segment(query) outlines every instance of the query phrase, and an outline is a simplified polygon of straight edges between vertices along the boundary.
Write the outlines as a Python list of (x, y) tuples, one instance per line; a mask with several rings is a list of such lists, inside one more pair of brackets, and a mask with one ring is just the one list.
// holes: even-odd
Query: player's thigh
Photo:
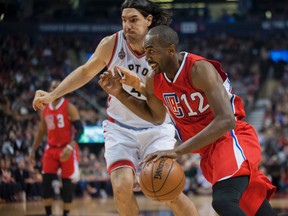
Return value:
[(79, 167), (77, 154), (75, 150), (76, 149), (74, 149), (69, 159), (63, 162), (61, 162), (61, 176), (62, 178), (66, 178), (78, 180), (79, 176)]
[(60, 161), (58, 160), (53, 155), (53, 154), (52, 150), (46, 149), (44, 153), (44, 155), (42, 159), (42, 172), (48, 174), (57, 174), (57, 172), (60, 166)]
[(140, 155), (140, 159), (142, 160), (147, 154), (158, 151), (165, 150), (173, 149), (175, 145), (176, 141), (175, 136), (175, 129), (173, 125), (171, 124), (166, 124), (159, 126), (155, 126), (154, 128), (147, 130), (146, 134), (141, 137), (143, 141), (141, 142)]
[(111, 165), (112, 167), (117, 162), (119, 162), (116, 168), (118, 168), (123, 165), (124, 166), (130, 166), (135, 167), (138, 163), (139, 148), (139, 144), (136, 138), (137, 136), (137, 132), (121, 127), (113, 123), (108, 122), (108, 126), (106, 126), (104, 135), (105, 137), (105, 151), (104, 155), (106, 160), (108, 170), (110, 170)]

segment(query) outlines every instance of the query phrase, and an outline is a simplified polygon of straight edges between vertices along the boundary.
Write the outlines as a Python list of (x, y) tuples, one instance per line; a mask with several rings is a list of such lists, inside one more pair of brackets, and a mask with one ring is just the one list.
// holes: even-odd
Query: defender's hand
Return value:
[(53, 98), (50, 93), (47, 92), (42, 90), (37, 90), (35, 94), (34, 99), (32, 105), (34, 110), (36, 111), (38, 109), (43, 110), (45, 106), (49, 103), (53, 101)]
[(140, 77), (139, 77), (133, 72), (123, 67), (119, 66), (115, 66), (115, 67), (114, 71), (118, 71), (118, 74), (120, 74), (122, 73), (120, 81), (123, 84), (125, 84), (132, 87), (137, 90), (139, 90), (141, 82)]
[(111, 95), (116, 96), (123, 90), (122, 88), (122, 84), (118, 81), (122, 78), (121, 77), (118, 73), (114, 73), (114, 75), (111, 71), (107, 71), (100, 75), (100, 78), (98, 82), (101, 87), (102, 87), (105, 92)]

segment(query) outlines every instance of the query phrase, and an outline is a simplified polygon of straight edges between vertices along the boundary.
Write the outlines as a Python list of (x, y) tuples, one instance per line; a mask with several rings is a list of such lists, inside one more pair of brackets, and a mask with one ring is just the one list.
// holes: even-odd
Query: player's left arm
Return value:
[(74, 133), (74, 138), (71, 143), (70, 145), (74, 148), (76, 143), (77, 143), (83, 132), (84, 131), (83, 126), (83, 125), (80, 119), (80, 115), (78, 110), (75, 105), (74, 105), (71, 103), (69, 103), (68, 108), (68, 112), (70, 117), (70, 121), (71, 121), (73, 125), (76, 130), (75, 135)]
[(196, 62), (192, 68), (191, 73), (191, 79), (194, 86), (204, 92), (208, 100), (209, 105), (215, 117), (204, 129), (193, 137), (188, 140), (180, 145), (175, 149), (177, 155), (181, 155), (192, 152), (208, 145), (215, 141), (223, 135), (228, 131), (236, 127), (236, 122), (235, 118), (227, 92), (223, 85), (223, 81), (221, 77), (213, 65), (207, 61), (201, 60)]
[[(127, 107), (133, 112), (141, 118), (156, 125), (158, 125), (162, 124), (165, 120), (167, 111), (161, 100), (155, 96), (154, 91), (154, 72), (150, 71), (147, 76), (146, 79), (145, 91), (146, 93), (146, 101), (144, 100), (140, 100), (130, 95), (125, 91), (121, 91), (121, 94), (117, 95), (117, 99)], [(123, 71), (125, 70), (120, 70)]]
[(132, 87), (137, 91), (141, 93), (143, 95), (147, 97), (146, 85), (141, 81), (139, 76), (134, 73), (126, 68), (120, 66), (116, 66), (114, 70), (120, 71), (118, 72), (122, 74), (121, 76), (120, 83), (125, 84)]
[(72, 152), (75, 147), (76, 146), (79, 139), (83, 132), (83, 126), (81, 121), (80, 118), (79, 112), (75, 105), (74, 105), (70, 103), (68, 105), (68, 111), (70, 119), (76, 131), (74, 135), (74, 139), (72, 140), (70, 144), (66, 145), (66, 146), (61, 153), (61, 157), (60, 155), (61, 161), (65, 161), (69, 159)]
[(211, 109), (215, 116), (215, 117), (204, 129), (194, 136), (173, 149), (169, 150), (155, 152), (148, 155), (140, 164), (146, 163), (148, 161), (152, 159), (155, 161), (162, 157), (167, 157), (176, 158), (182, 155), (190, 153), (200, 149), (210, 144), (215, 141), (227, 132), (235, 127), (235, 119), (227, 92), (223, 85), (222, 79), (212, 64), (204, 60), (200, 60), (195, 63), (192, 68), (190, 72), (193, 86), (200, 90), (204, 92), (208, 100)]

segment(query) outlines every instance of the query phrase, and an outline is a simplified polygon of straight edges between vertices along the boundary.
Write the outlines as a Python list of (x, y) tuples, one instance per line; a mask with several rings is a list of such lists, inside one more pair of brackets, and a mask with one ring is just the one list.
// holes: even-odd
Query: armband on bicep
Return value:
[(77, 143), (82, 134), (84, 130), (82, 123), (80, 120), (76, 120), (72, 122), (72, 123), (76, 130), (76, 132), (74, 136), (74, 139)]

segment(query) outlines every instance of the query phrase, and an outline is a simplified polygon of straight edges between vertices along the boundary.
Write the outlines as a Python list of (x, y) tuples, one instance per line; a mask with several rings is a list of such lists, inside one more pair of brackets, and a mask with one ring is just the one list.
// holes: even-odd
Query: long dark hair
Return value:
[(125, 0), (122, 5), (121, 7), (121, 11), (122, 13), (125, 8), (133, 8), (139, 11), (145, 18), (149, 15), (151, 14), (153, 17), (152, 23), (149, 27), (149, 29), (155, 26), (162, 25), (168, 25), (171, 23), (172, 19), (172, 13), (168, 12), (168, 11), (161, 8), (159, 4), (154, 3), (147, 0)]

